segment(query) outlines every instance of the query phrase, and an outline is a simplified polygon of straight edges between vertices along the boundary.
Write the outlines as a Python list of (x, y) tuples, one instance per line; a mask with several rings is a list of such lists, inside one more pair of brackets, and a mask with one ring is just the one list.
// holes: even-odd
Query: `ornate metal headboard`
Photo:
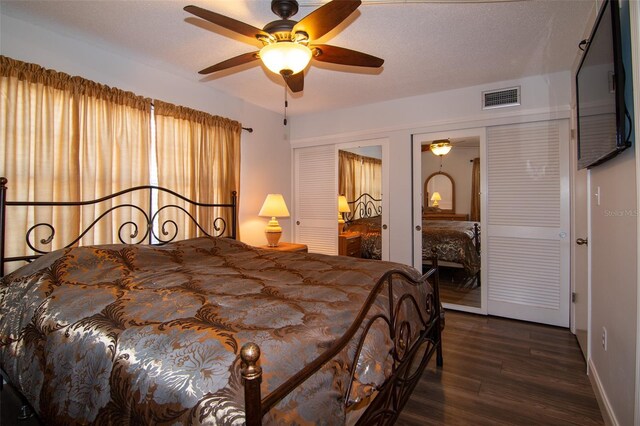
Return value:
[[(236, 239), (237, 219), (237, 194), (234, 190), (231, 195), (231, 203), (219, 203), (213, 204), (196, 202), (168, 189), (152, 185), (134, 187), (94, 200), (72, 202), (36, 201), (6, 201), (8, 179), (0, 176), (0, 276), (4, 276), (5, 264), (11, 262), (25, 261), (29, 262), (49, 252), (39, 248), (33, 242), (35, 230), (46, 230), (48, 237), (40, 239), (40, 244), (47, 245), (53, 241), (56, 232), (53, 224), (44, 222), (32, 224), (27, 230), (25, 236), (25, 243), (34, 254), (18, 256), (8, 256), (5, 252), (5, 243), (7, 220), (10, 216), (7, 212), (7, 207), (71, 207), (99, 205), (122, 195), (135, 193), (142, 194), (147, 190), (149, 205), (146, 209), (129, 203), (123, 203), (105, 207), (104, 211), (74, 239), (65, 244), (64, 249), (75, 245), (102, 220), (118, 209), (133, 209), (141, 219), (137, 222), (128, 219), (118, 226), (118, 238), (121, 243), (126, 243), (123, 232), (127, 226), (130, 231), (127, 236), (131, 239), (139, 238), (132, 244), (164, 245), (174, 240), (179, 233), (178, 224), (169, 218), (160, 223), (159, 214), (168, 209), (176, 209), (182, 212), (205, 236), (223, 236), (228, 233), (227, 237)], [(189, 206), (229, 209), (231, 225), (229, 231), (226, 219), (219, 216), (213, 219), (212, 227), (216, 235), (209, 234), (192, 214), (183, 207), (175, 204), (167, 204), (155, 207), (153, 202), (154, 194), (169, 194), (177, 200), (181, 200)], [(154, 228), (155, 223), (158, 233)]]
[(348, 202), (351, 212), (345, 214), (345, 219), (346, 223), (359, 219), (371, 218), (381, 216), (382, 214), (382, 199), (378, 199), (367, 193), (362, 193), (356, 200)]

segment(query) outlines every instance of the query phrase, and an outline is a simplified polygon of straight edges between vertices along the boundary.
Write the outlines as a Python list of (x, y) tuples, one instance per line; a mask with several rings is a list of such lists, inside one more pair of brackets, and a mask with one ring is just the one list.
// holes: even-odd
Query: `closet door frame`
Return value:
[[(472, 128), (413, 134), (412, 139), (413, 180), (412, 184), (413, 192), (413, 242), (414, 266), (421, 271), (422, 265), (422, 235), (421, 231), (422, 221), (422, 197), (423, 185), (421, 172), (422, 164), (422, 141), (453, 138), (478, 137), (480, 144), (479, 148), (480, 162), (480, 194), (481, 214), (480, 226), (481, 234), (486, 227), (487, 175), (486, 160), (486, 127), (480, 127)], [(484, 239), (480, 237), (481, 247), (481, 308), (463, 305), (443, 303), (444, 308), (479, 314), (487, 315), (487, 259), (482, 248)], [(419, 225), (420, 230), (416, 229)]]
[[(390, 174), (389, 171), (389, 147), (390, 143), (388, 138), (381, 138), (377, 139), (368, 139), (360, 141), (336, 144), (336, 169), (339, 173), (338, 162), (338, 151), (340, 150), (357, 148), (371, 146), (381, 146), (382, 154), (382, 189), (382, 231), (382, 260), (390, 261), (390, 246), (389, 239), (391, 230), (389, 225), (390, 221), (390, 206), (392, 201), (389, 189)], [(339, 177), (336, 173), (336, 182), (339, 182)]]

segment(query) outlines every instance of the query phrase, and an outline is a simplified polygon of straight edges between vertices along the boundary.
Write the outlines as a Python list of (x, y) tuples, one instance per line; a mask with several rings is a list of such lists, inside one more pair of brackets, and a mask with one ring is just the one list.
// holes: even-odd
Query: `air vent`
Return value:
[(521, 104), (520, 93), (520, 86), (516, 87), (482, 92), (483, 109), (490, 109), (503, 107), (516, 106)]

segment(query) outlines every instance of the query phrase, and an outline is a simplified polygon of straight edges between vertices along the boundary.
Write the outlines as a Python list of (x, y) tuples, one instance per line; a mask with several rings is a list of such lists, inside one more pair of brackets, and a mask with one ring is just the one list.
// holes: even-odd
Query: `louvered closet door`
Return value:
[(337, 244), (338, 237), (337, 178), (337, 155), (335, 145), (319, 146), (318, 147), (300, 148), (294, 150), (294, 188), (295, 200), (294, 229), (296, 242), (308, 245), (310, 252), (336, 255), (338, 253)]
[(487, 129), (487, 165), (488, 170), (487, 229), (482, 231), (484, 253), (487, 257), (488, 313), (495, 315), (567, 327), (569, 323), (569, 257), (570, 253), (569, 236), (569, 129), (567, 119), (493, 127)]

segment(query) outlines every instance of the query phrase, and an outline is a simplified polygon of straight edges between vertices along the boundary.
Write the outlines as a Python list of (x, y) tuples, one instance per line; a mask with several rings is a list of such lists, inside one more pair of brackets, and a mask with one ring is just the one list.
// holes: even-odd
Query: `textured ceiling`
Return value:
[[(315, 62), (307, 69), (304, 92), (290, 96), (289, 115), (295, 115), (364, 104), (545, 73), (570, 70), (594, 0), (537, 0), (481, 3), (448, 1), (442, 3), (374, 0), (364, 4), (342, 24), (318, 41), (368, 53), (386, 59), (383, 68), (375, 71)], [(122, 1), (2, 1), (0, 9), (3, 13), (119, 53), (219, 90), (265, 108), (281, 112), (283, 104), (284, 84), (279, 76), (273, 75), (257, 62), (207, 77), (200, 76), (197, 71), (233, 56), (259, 49), (259, 45), (237, 40), (233, 34), (182, 11), (184, 5), (193, 4), (229, 16), (260, 28), (277, 17), (270, 11), (270, 0)], [(291, 19), (298, 20), (312, 11), (321, 1), (301, 1), (300, 11)]]

